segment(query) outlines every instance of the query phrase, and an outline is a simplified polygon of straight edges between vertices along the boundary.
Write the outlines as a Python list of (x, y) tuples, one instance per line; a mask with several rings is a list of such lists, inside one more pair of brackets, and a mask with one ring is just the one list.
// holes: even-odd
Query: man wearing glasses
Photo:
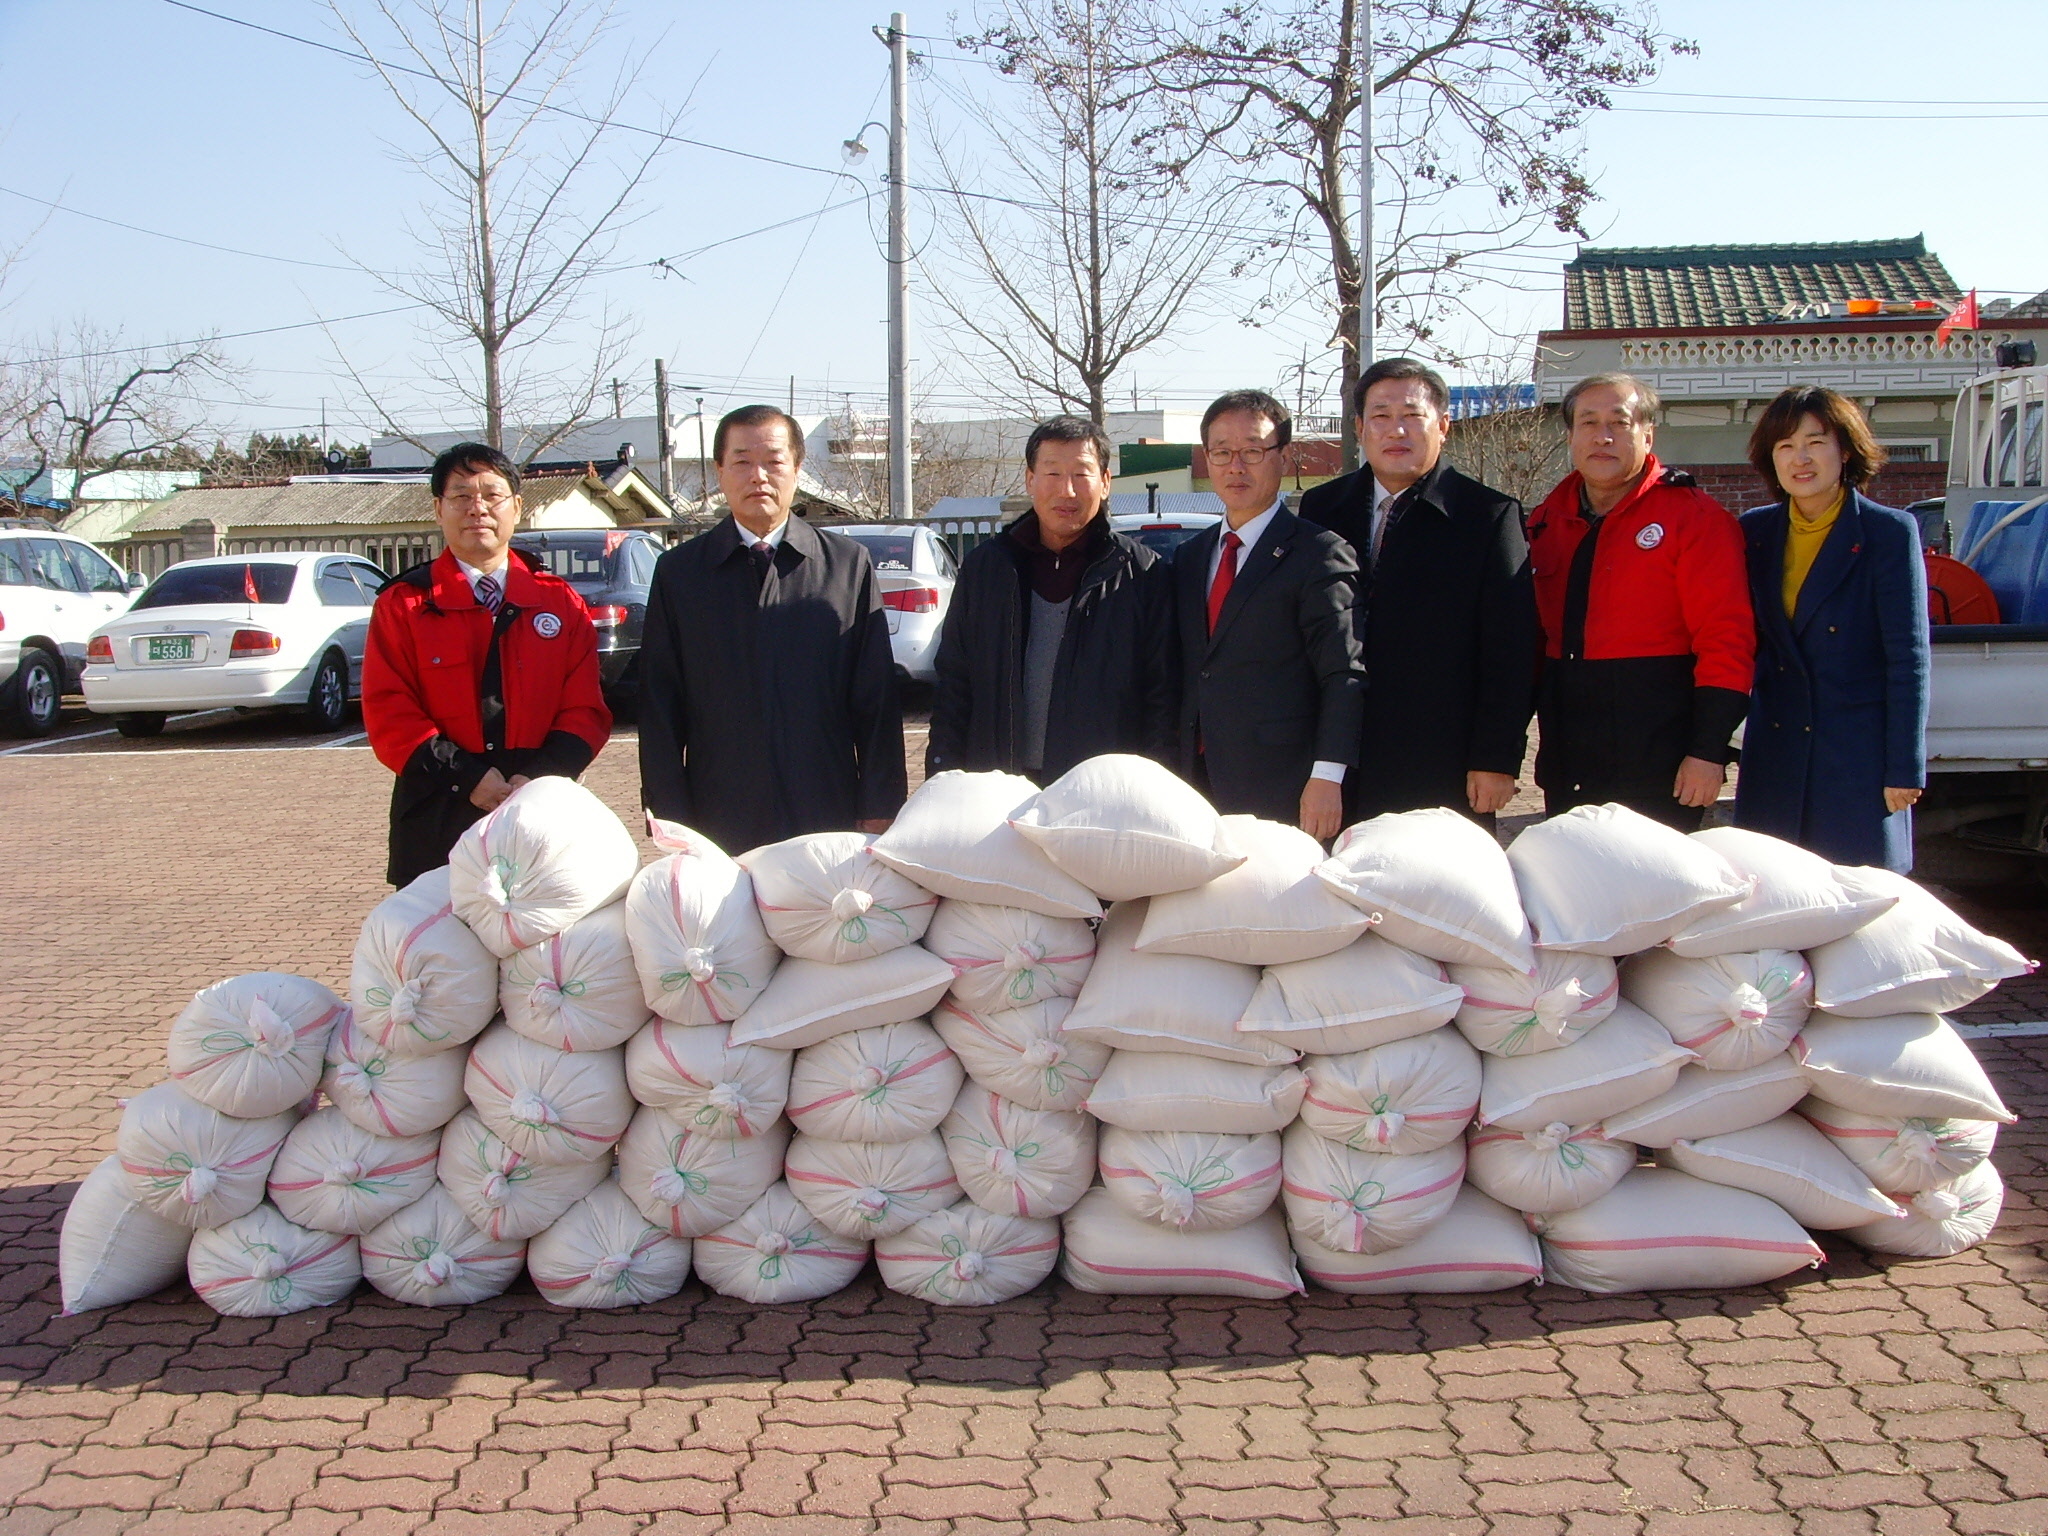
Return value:
[(539, 568), (509, 544), (523, 510), (518, 469), (501, 451), (480, 443), (464, 443), (443, 452), (429, 472), (435, 512), (446, 547), (434, 561), (413, 567), (386, 584), (374, 607), (363, 664), (362, 711), (373, 751), (397, 776), (391, 803), (388, 880), (399, 887), (443, 863), (461, 832), (532, 777), (579, 775), (608, 740), (612, 720), (601, 693), (594, 628), (584, 604), (567, 583)]
[(1174, 557), (1183, 675), (1180, 744), (1183, 773), (1224, 811), (1295, 824), (1325, 842), (1342, 829), (1344, 776), (1359, 761), (1365, 680), (1354, 613), (1358, 565), (1346, 541), (1289, 513), (1281, 493), (1292, 421), (1287, 409), (1267, 393), (1249, 390), (1226, 393), (1207, 408), (1201, 429), (1210, 478), (1226, 510), (1223, 523), (1181, 544)]

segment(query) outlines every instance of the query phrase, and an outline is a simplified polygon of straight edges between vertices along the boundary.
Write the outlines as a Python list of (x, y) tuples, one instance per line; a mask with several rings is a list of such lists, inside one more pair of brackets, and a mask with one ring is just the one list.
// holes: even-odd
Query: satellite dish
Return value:
[(347, 455), (337, 448), (329, 450), (324, 457), (324, 461), (330, 471), (338, 472), (346, 467), (348, 460)]

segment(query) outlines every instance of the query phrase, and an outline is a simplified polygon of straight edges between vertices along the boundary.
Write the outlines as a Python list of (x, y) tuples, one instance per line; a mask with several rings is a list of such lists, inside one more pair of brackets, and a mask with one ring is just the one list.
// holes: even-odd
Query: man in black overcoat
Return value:
[(1261, 391), (1228, 392), (1208, 407), (1201, 430), (1211, 480), (1225, 508), (1224, 521), (1181, 544), (1173, 559), (1182, 662), (1180, 750), (1183, 774), (1208, 794), (1220, 810), (1298, 825), (1320, 840), (1332, 839), (1344, 824), (1343, 781), (1358, 759), (1365, 682), (1354, 615), (1357, 563), (1344, 540), (1289, 513), (1281, 493), (1292, 421), (1284, 405)]
[(1371, 364), (1360, 381), (1354, 403), (1366, 466), (1303, 493), (1300, 516), (1343, 537), (1359, 559), (1363, 653), (1369, 678), (1359, 763), (1348, 800), (1352, 818), (1442, 805), (1488, 823), (1516, 792), (1534, 701), (1541, 638), (1520, 503), (1455, 470), (1442, 456), (1450, 422), (1448, 389), (1439, 374), (1413, 359), (1393, 358)]
[(772, 406), (748, 406), (726, 415), (716, 428), (713, 459), (731, 516), (659, 558), (650, 593), (640, 659), (639, 752), (644, 805), (658, 817), (686, 823), (732, 854), (816, 830), (884, 831), (907, 795), (901, 711), (885, 616), (870, 558), (861, 546), (790, 515), (804, 452), (798, 423)]
[(1112, 444), (1101, 425), (1065, 414), (1038, 424), (1027, 442), (1025, 483), (1033, 508), (966, 556), (951, 598), (939, 647), (926, 767), (928, 775), (951, 769), (1008, 771), (1048, 783), (1082, 760), (1104, 753), (1145, 754), (1171, 766), (1175, 762), (1177, 688), (1172, 588), (1155, 552), (1110, 528), (1108, 506)]

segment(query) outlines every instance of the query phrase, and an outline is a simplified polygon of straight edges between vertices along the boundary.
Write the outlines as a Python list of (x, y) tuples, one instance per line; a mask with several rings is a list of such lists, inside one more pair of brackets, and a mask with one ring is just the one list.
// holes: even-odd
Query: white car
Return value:
[(1186, 513), (1175, 515), (1120, 514), (1112, 516), (1111, 525), (1113, 531), (1127, 536), (1155, 551), (1163, 561), (1169, 559), (1180, 545), (1221, 520), (1220, 515), (1207, 513)]
[(217, 557), (175, 564), (149, 585), (124, 617), (93, 632), (81, 684), (90, 711), (113, 716), (122, 735), (137, 737), (160, 733), (169, 714), (225, 708), (295, 707), (315, 732), (339, 728), (349, 700), (359, 696), (363, 655), (375, 596), (386, 578), (379, 568), (359, 556), (329, 553), (272, 553)]
[(900, 674), (919, 682), (934, 682), (940, 632), (957, 578), (957, 564), (945, 540), (931, 529), (905, 524), (840, 524), (826, 530), (853, 539), (868, 551), (877, 573), (891, 637), (892, 654)]
[(75, 691), (93, 629), (126, 610), (145, 579), (122, 571), (86, 541), (57, 531), (41, 519), (0, 518), (0, 716), (15, 734), (34, 738), (48, 734), (58, 722), (63, 694)]

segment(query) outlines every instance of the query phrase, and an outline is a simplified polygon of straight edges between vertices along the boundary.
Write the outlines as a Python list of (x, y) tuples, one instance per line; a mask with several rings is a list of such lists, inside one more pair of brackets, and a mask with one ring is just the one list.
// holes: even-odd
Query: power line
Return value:
[(221, 333), (178, 341), (96, 350), (37, 360), (49, 363), (75, 362), (101, 357), (131, 355), (204, 345), (214, 342), (247, 338), (346, 323), (391, 315), (428, 307), (424, 304), (407, 304), (379, 310), (338, 317), (316, 319), (231, 333)]
[(80, 218), (152, 237), (216, 252), (290, 265), (336, 271), (361, 272), (360, 268), (235, 248), (148, 228), (84, 210), (0, 185), (1, 193)]

